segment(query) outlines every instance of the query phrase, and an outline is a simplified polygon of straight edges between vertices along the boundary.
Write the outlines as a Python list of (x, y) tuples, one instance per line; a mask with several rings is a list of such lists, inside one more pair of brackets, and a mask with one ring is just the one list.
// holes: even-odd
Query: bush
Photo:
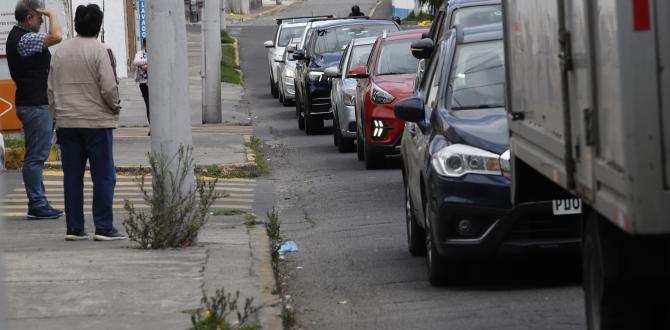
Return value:
[[(192, 330), (215, 330), (219, 329), (254, 330), (259, 330), (262, 328), (257, 324), (250, 324), (249, 317), (260, 310), (260, 308), (252, 306), (253, 298), (246, 298), (244, 306), (240, 312), (238, 302), (240, 294), (238, 290), (234, 297), (229, 293), (226, 294), (224, 287), (223, 289), (216, 290), (215, 295), (211, 297), (207, 297), (206, 293), (203, 289), (203, 296), (201, 300), (201, 307), (191, 314)], [(237, 317), (237, 321), (231, 325), (228, 319), (232, 313)]]
[[(129, 213), (123, 223), (128, 235), (129, 239), (139, 243), (141, 248), (150, 248), (154, 249), (183, 247), (192, 246), (196, 241), (199, 230), (205, 225), (209, 209), (214, 201), (221, 196), (214, 191), (217, 179), (207, 180), (197, 176), (195, 186), (189, 191), (185, 191), (193, 176), (193, 168), (192, 147), (186, 148), (182, 146), (178, 150), (177, 154), (169, 159), (164, 155), (149, 154), (149, 160), (153, 176), (152, 191), (145, 188), (145, 173), (138, 180), (144, 199), (150, 207), (149, 212), (137, 211), (132, 202), (125, 200), (125, 210)], [(169, 169), (176, 160), (177, 171), (173, 174)]]

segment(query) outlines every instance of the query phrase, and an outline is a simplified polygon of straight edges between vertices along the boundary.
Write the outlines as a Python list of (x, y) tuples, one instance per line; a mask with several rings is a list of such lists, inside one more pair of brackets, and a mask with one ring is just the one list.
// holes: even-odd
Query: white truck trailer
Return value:
[[(583, 201), (584, 228), (583, 245), (584, 289), (587, 320), (590, 329), (670, 329), (670, 0), (503, 0), (506, 50), (507, 95), (514, 202), (542, 199), (564, 199), (566, 191)], [(560, 213), (568, 202), (556, 200), (555, 211)], [(568, 203), (579, 208), (579, 201)]]

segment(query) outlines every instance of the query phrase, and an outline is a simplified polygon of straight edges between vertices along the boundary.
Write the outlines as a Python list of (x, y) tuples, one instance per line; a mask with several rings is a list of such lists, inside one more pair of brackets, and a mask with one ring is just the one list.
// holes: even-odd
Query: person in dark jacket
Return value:
[[(18, 24), (13, 27), (7, 38), (6, 46), (7, 58), (10, 74), (16, 85), (16, 113), (23, 126), (25, 137), (25, 146), (26, 150), (22, 172), (24, 184), (28, 200), (28, 219), (55, 219), (61, 217), (64, 211), (53, 208), (47, 199), (43, 182), (43, 166), (50, 153), (53, 134), (53, 119), (48, 108), (47, 85), (51, 56), (48, 47), (60, 43), (62, 38), (56, 15), (45, 8), (43, 0), (19, 0), (16, 5), (14, 15)], [(43, 22), (43, 16), (49, 17), (49, 28), (47, 33), (39, 32)]]
[(351, 17), (362, 16), (366, 16), (360, 11), (360, 7), (358, 5), (354, 5), (353, 7), (352, 5), (351, 11), (348, 16)]

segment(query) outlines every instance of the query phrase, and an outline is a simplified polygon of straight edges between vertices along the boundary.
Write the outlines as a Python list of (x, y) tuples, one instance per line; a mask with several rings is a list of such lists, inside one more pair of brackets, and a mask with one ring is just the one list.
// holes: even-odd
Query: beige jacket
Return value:
[(104, 45), (94, 38), (75, 37), (75, 38), (64, 41), (52, 57), (50, 72), (48, 80), (48, 87), (49, 107), (55, 119), (56, 127), (65, 128), (116, 128), (121, 107), (117, 83), (109, 55)]

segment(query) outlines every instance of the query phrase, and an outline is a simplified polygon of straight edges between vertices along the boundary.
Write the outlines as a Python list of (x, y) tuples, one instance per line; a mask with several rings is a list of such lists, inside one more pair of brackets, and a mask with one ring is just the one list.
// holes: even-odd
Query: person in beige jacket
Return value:
[(62, 43), (61, 47), (53, 55), (48, 82), (49, 107), (54, 116), (64, 175), (65, 210), (67, 227), (65, 240), (80, 240), (89, 238), (84, 226), (83, 193), (85, 167), (88, 159), (93, 185), (93, 201), (92, 210), (95, 229), (94, 240), (113, 240), (126, 239), (113, 227), (113, 198), (116, 181), (115, 168), (113, 157), (113, 129), (117, 127), (119, 113), (121, 109), (117, 82), (113, 65), (114, 59), (105, 46), (97, 40), (103, 19), (103, 13), (96, 4), (77, 7), (74, 20), (77, 36)]

